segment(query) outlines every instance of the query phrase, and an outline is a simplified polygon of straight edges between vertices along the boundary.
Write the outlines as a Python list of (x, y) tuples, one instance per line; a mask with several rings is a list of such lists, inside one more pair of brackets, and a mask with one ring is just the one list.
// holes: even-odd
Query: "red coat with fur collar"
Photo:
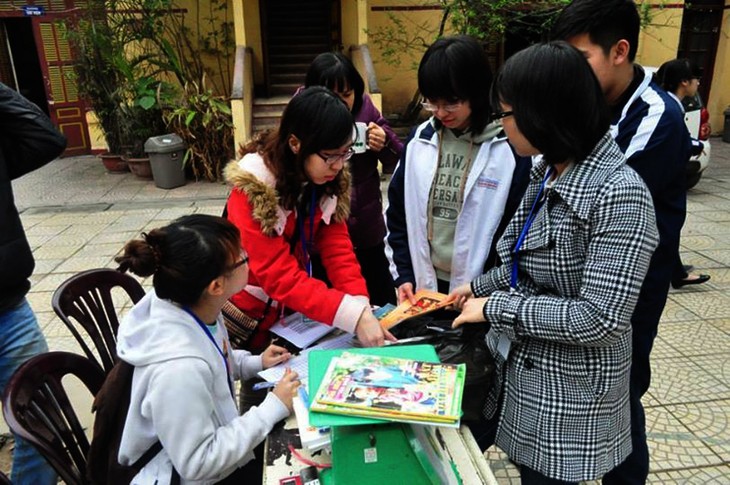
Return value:
[[(313, 242), (334, 288), (329, 288), (322, 281), (309, 277), (303, 266), (303, 252), (299, 240), (293, 242), (297, 223), (296, 211), (286, 210), (280, 205), (274, 178), (259, 154), (248, 154), (241, 161), (230, 163), (225, 172), (226, 180), (234, 186), (227, 203), (228, 219), (240, 229), (242, 244), (249, 256), (249, 280), (246, 288), (231, 298), (232, 302), (249, 316), (263, 319), (251, 345), (252, 350), (262, 350), (268, 343), (268, 329), (278, 319), (282, 307), (299, 312), (310, 318), (353, 332), (360, 315), (369, 303), (366, 285), (355, 257), (346, 224), (350, 205), (347, 197), (322, 196), (315, 209)], [(305, 237), (309, 240), (310, 219), (304, 221)], [(272, 307), (265, 311), (269, 296), (273, 301)], [(344, 177), (344, 183), (349, 183), (349, 177)]]

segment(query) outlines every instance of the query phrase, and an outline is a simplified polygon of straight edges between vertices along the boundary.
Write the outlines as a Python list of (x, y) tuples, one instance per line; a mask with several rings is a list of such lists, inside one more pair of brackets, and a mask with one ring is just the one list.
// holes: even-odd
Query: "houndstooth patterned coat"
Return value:
[[(630, 452), (629, 378), (631, 359), (631, 316), (658, 237), (650, 194), (639, 176), (625, 164), (625, 157), (607, 133), (586, 160), (576, 163), (553, 184), (525, 239), (520, 252), (517, 288), (510, 292), (511, 254), (547, 169), (547, 163), (538, 158), (531, 172), (531, 180), (521, 205), (496, 248), (503, 264), (471, 282), (475, 296), (489, 296), (483, 314), (492, 327), (486, 341), (497, 358), (502, 385), (495, 386), (488, 399), (485, 414), (495, 409), (500, 390), (504, 394), (496, 443), (515, 461), (556, 479), (572, 481), (595, 479), (621, 463)], [(508, 337), (512, 344), (505, 360), (497, 348), (501, 338), (503, 345)]]

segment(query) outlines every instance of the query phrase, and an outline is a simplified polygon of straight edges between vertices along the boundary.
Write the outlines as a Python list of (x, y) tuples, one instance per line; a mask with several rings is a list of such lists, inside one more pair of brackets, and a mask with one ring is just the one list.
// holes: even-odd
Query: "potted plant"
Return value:
[(109, 150), (99, 156), (109, 172), (122, 172), (128, 170), (127, 165), (121, 158), (121, 132), (118, 116), (118, 108), (122, 100), (120, 96), (119, 85), (123, 77), (116, 67), (116, 59), (124, 55), (124, 47), (107, 22), (103, 2), (91, 1), (84, 16), (77, 19), (73, 29), (67, 29), (66, 34), (74, 50), (75, 64), (75, 74), (80, 95), (94, 111)]
[(165, 124), (160, 106), (160, 99), (163, 93), (170, 89), (166, 83), (145, 75), (139, 76), (132, 70), (126, 80), (127, 82), (121, 87), (129, 90), (125, 97), (126, 101), (119, 106), (118, 113), (120, 120), (121, 138), (124, 154), (131, 171), (140, 177), (151, 178), (152, 174), (148, 157), (144, 150), (144, 144), (150, 137), (165, 134)]

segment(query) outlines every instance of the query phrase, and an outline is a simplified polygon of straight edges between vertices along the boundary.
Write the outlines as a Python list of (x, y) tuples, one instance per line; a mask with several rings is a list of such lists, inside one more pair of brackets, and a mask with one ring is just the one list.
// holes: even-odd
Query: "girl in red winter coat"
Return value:
[[(353, 153), (354, 123), (348, 107), (332, 92), (322, 87), (311, 87), (292, 99), (284, 111), (279, 129), (247, 147), (249, 153), (226, 168), (226, 180), (234, 186), (227, 204), (229, 219), (238, 227), (250, 257), (250, 278), (247, 286), (230, 300), (242, 311), (260, 322), (252, 341), (251, 350), (264, 349), (269, 343), (268, 329), (285, 311), (297, 311), (312, 319), (355, 333), (365, 346), (377, 346), (394, 337), (382, 329), (371, 311), (367, 289), (347, 229), (350, 184), (348, 170), (342, 170)], [(317, 254), (321, 260), (331, 287), (312, 277), (311, 254)]]

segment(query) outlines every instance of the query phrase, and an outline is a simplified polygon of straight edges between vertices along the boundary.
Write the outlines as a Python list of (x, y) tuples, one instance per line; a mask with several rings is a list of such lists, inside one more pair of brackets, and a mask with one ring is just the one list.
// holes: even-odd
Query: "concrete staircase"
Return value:
[(291, 95), (298, 87), (303, 84), (307, 68), (316, 55), (331, 50), (331, 10), (332, 2), (328, 0), (269, 0), (266, 4), (266, 36), (269, 73), (269, 96)]
[(253, 133), (255, 134), (265, 130), (274, 129), (278, 127), (283, 111), (291, 96), (289, 95), (280, 95), (267, 98), (255, 98), (253, 104)]

